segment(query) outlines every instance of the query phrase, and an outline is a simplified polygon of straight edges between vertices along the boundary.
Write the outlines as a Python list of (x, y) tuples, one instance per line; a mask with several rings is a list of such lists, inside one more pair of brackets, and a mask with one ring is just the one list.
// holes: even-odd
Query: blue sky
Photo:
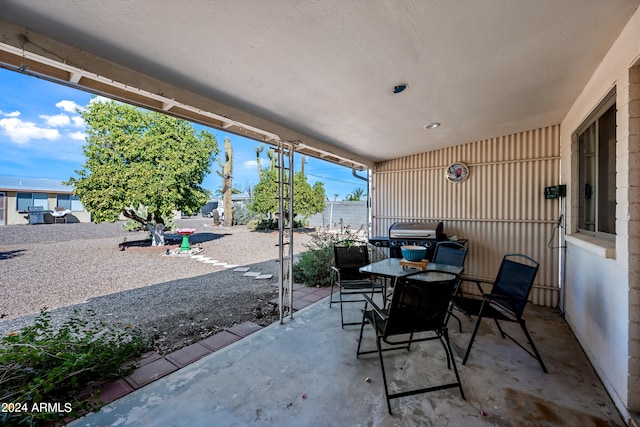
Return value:
[[(76, 175), (75, 170), (79, 170), (84, 160), (83, 150), (85, 124), (76, 112), (76, 108), (86, 106), (95, 95), (47, 81), (0, 68), (0, 175), (65, 180)], [(305, 173), (310, 184), (319, 181), (324, 183), (327, 198), (341, 200), (358, 188), (366, 189), (366, 182), (353, 177), (350, 169), (313, 158), (306, 157)], [(231, 139), (234, 156), (233, 186), (242, 189), (259, 181), (254, 148), (260, 144), (256, 141), (213, 129), (205, 128), (215, 135), (222, 152), (225, 135)], [(213, 171), (203, 182), (204, 187), (214, 192), (221, 187), (221, 180), (215, 172), (219, 167), (214, 161)], [(266, 147), (261, 156), (263, 166), (268, 165)], [(297, 171), (301, 168), (300, 155), (293, 162)], [(195, 125), (199, 129), (204, 127)]]

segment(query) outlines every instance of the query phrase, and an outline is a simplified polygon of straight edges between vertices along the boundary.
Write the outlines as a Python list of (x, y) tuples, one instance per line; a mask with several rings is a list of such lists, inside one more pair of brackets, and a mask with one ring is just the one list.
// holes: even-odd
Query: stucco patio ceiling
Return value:
[[(193, 106), (200, 102), (189, 93), (216, 102), (207, 106), (208, 112), (270, 132), (285, 140), (333, 152), (371, 166), (374, 162), (560, 123), (608, 49), (639, 4), (639, 0), (464, 0), (383, 0), (375, 1), (311, 0), (137, 1), (71, 0), (0, 0), (0, 42), (77, 68)], [(16, 66), (16, 55), (5, 52), (0, 61)], [(176, 115), (181, 112), (165, 101), (158, 107)], [(406, 90), (394, 95), (393, 87), (401, 83), (409, 84)], [(82, 78), (69, 76), (68, 82), (82, 86)], [(423, 127), (435, 121), (443, 125), (429, 131)], [(222, 121), (218, 127), (236, 129)]]

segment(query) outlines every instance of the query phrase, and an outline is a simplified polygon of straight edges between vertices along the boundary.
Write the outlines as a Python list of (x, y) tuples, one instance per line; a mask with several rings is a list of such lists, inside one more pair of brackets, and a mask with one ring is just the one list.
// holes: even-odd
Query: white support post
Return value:
[(281, 141), (279, 141), (277, 147), (278, 193), (278, 206), (279, 210), (278, 215), (279, 239), (278, 243), (279, 253), (279, 307), (280, 323), (283, 324), (285, 313), (285, 300), (287, 300), (289, 308), (288, 314), (291, 319), (293, 316), (293, 221), (294, 157), (294, 150), (292, 146), (286, 145)]

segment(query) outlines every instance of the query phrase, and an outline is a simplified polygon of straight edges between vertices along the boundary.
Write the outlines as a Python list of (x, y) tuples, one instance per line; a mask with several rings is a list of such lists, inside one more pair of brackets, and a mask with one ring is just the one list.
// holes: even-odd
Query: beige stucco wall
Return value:
[[(22, 213), (16, 210), (17, 202), (17, 192), (7, 191), (6, 194), (6, 225), (12, 225), (29, 224), (29, 217), (27, 213)], [(91, 215), (88, 211), (85, 210), (81, 211), (73, 211), (68, 217), (67, 221), (70, 223), (79, 222), (86, 223), (91, 222)], [(57, 193), (48, 193), (48, 210), (54, 210), (57, 204)], [(45, 214), (45, 222), (50, 223), (54, 223), (52, 215)]]
[[(631, 68), (640, 58), (640, 12), (637, 10), (561, 123), (561, 181), (568, 185), (568, 226), (566, 268), (566, 318), (620, 411), (628, 420), (629, 410), (640, 411), (640, 337), (638, 333), (640, 317), (640, 249), (638, 245), (640, 218), (640, 138), (640, 72)], [(614, 87), (616, 91), (617, 121), (616, 183), (616, 237), (614, 242), (582, 236), (577, 231), (578, 184), (576, 130)]]
[[(372, 178), (372, 235), (386, 235), (393, 222), (418, 220), (443, 221), (445, 233), (468, 239), (469, 251), (465, 267), (465, 274), (491, 279), (495, 277), (502, 258), (506, 253), (524, 253), (541, 263), (531, 297), (536, 304), (554, 307), (558, 305), (560, 297), (559, 289), (558, 248), (548, 248), (547, 243), (552, 239), (552, 246), (558, 246), (557, 233), (553, 234), (560, 214), (561, 199), (545, 200), (543, 188), (559, 184), (559, 141), (560, 129), (558, 125), (470, 143), (459, 146), (382, 162), (376, 165)], [(470, 169), (470, 177), (462, 183), (452, 183), (446, 180), (445, 170), (452, 162), (464, 162)]]

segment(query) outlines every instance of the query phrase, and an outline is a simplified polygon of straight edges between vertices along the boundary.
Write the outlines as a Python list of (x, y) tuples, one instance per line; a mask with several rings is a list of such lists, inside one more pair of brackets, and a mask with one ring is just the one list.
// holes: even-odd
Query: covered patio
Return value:
[[(549, 370), (545, 375), (536, 361), (508, 340), (501, 338), (492, 322), (484, 322), (470, 359), (464, 367), (457, 360), (466, 399), (462, 400), (456, 388), (391, 400), (393, 417), (387, 411), (378, 356), (374, 354), (355, 357), (359, 327), (354, 326), (341, 329), (339, 307), (330, 308), (325, 298), (303, 309), (284, 325), (273, 324), (109, 404), (99, 411), (73, 422), (72, 426), (246, 426), (357, 426), (555, 426), (623, 426), (623, 420), (567, 325), (554, 309), (531, 306), (526, 310), (529, 327)], [(446, 368), (446, 360), (439, 342), (417, 344), (410, 352), (402, 350), (387, 353), (385, 359), (391, 390), (420, 387), (450, 381), (454, 374)], [(465, 346), (473, 325), (465, 320), (463, 334), (458, 333), (452, 321), (451, 339), (457, 346)], [(346, 304), (346, 315), (354, 320), (360, 317), (360, 308), (355, 304)], [(363, 347), (376, 348), (372, 332), (368, 326), (363, 339)]]
[[(369, 181), (370, 236), (385, 235), (393, 223), (403, 221), (443, 221), (446, 235), (467, 239), (469, 250), (464, 274), (493, 279), (503, 254), (518, 252), (536, 259), (541, 265), (530, 297), (538, 309), (564, 320), (549, 330), (542, 315), (532, 327), (551, 374), (543, 376), (529, 360), (514, 359), (502, 370), (503, 380), (495, 383), (493, 366), (512, 350), (482, 348), (462, 371), (471, 391), (467, 403), (448, 393), (431, 395), (414, 414), (401, 413), (424, 424), (452, 411), (437, 409), (450, 404), (471, 417), (484, 410), (490, 423), (492, 414), (519, 405), (514, 395), (544, 396), (540, 405), (522, 403), (523, 410), (552, 424), (562, 421), (557, 407), (549, 413), (549, 403), (587, 415), (583, 402), (602, 401), (592, 385), (601, 383), (625, 422), (632, 425), (640, 407), (640, 41), (640, 1), (562, 0), (411, 1), (240, 1), (161, 3), (151, 0), (132, 2), (0, 0), (0, 63), (4, 67), (238, 134), (289, 151), (322, 158), (349, 168)], [(352, 333), (325, 327), (315, 333), (299, 332), (336, 319), (328, 315), (309, 322), (301, 311), (299, 319), (291, 319), (196, 365), (167, 379), (201, 392), (197, 395), (170, 383), (164, 383), (176, 396), (225, 396), (235, 413), (260, 390), (265, 397), (273, 393), (266, 379), (257, 386), (225, 380), (223, 365), (253, 379), (252, 370), (277, 382), (282, 415), (308, 407), (316, 394), (302, 389), (310, 377), (301, 376), (298, 384), (289, 384), (294, 367), (302, 367), (302, 354), (340, 348), (333, 366), (316, 373), (312, 363), (297, 375), (311, 375), (329, 391), (321, 396), (329, 413), (353, 400), (353, 390), (367, 390), (376, 381), (361, 383), (364, 361), (355, 362), (350, 349)], [(469, 171), (464, 182), (449, 182), (445, 172), (460, 163)], [(124, 417), (148, 391), (142, 390), (124, 400), (119, 413)], [(214, 413), (204, 397), (192, 415), (200, 420)], [(560, 329), (566, 332), (567, 355), (552, 345)], [(355, 404), (369, 402), (380, 412), (378, 395), (363, 394)], [(571, 375), (562, 361), (587, 360), (571, 367)], [(576, 389), (585, 390), (577, 400), (565, 401)], [(533, 369), (525, 381), (519, 374), (528, 365)], [(170, 419), (168, 407), (153, 411)], [(343, 346), (329, 347), (336, 339), (348, 340)], [(148, 395), (161, 403), (164, 391)], [(266, 403), (252, 419), (265, 417)], [(483, 396), (490, 396), (496, 403), (487, 407)], [(206, 382), (199, 372), (216, 373)], [(381, 414), (382, 425), (396, 423)], [(266, 350), (244, 348), (255, 342)], [(307, 393), (307, 400), (295, 400), (297, 393)], [(323, 313), (319, 305), (307, 313)], [(296, 331), (302, 341), (293, 346)], [(237, 359), (235, 351), (251, 355)], [(484, 376), (487, 385), (474, 384)]]

